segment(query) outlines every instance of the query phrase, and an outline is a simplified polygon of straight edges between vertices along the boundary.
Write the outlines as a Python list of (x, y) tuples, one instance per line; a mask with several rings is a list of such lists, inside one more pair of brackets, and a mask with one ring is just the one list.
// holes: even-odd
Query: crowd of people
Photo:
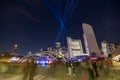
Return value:
[[(100, 79), (101, 77), (101, 73), (102, 73), (107, 76), (111, 73), (112, 62), (110, 58), (106, 59), (95, 60), (91, 60), (90, 56), (89, 58), (88, 56), (87, 60), (79, 62), (77, 61), (68, 61), (65, 63), (67, 68), (67, 75), (74, 76), (76, 75), (78, 71), (81, 71), (81, 80), (93, 80)], [(29, 58), (31, 59), (27, 59), (24, 63), (23, 70), (24, 75), (23, 76), (23, 80), (33, 80), (34, 76), (35, 76), (35, 72), (37, 67), (37, 65), (34, 60), (34, 58)], [(80, 67), (80, 70), (77, 68)]]
[(69, 75), (73, 75), (74, 76), (75, 75), (77, 70), (76, 70), (78, 66), (79, 68), (79, 65), (83, 67), (81, 69), (82, 71), (81, 76), (81, 80), (91, 80), (100, 79), (101, 77), (101, 73), (102, 73), (107, 76), (109, 76), (110, 73), (111, 75), (111, 71), (112, 69), (111, 68), (113, 67), (111, 58), (105, 59), (91, 60), (91, 59), (89, 56), (86, 61), (84, 61), (77, 63), (79, 62), (70, 61), (66, 63), (67, 69), (67, 74)]

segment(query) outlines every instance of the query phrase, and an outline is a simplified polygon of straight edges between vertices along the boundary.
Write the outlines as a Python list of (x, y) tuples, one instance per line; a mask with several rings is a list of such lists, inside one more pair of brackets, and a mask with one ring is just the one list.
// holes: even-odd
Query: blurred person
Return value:
[(91, 59), (90, 58), (89, 56), (88, 59), (88, 60), (86, 64), (87, 70), (88, 70), (89, 80), (94, 80), (95, 77), (93, 68)]
[(76, 74), (76, 69), (75, 71), (76, 67), (76, 63), (73, 61), (70, 61), (66, 62), (67, 71), (67, 75), (71, 75), (75, 76)]
[(103, 64), (103, 60), (98, 60), (98, 66), (100, 71), (103, 72), (104, 71)]
[(81, 79), (79, 80), (89, 80), (89, 78), (87, 74), (85, 74), (87, 73), (83, 71), (81, 74)]
[(72, 73), (72, 75), (75, 76), (76, 74), (76, 64), (73, 60), (71, 63)]
[(92, 61), (92, 64), (95, 75), (95, 77), (99, 78), (98, 67), (97, 61)]
[(72, 75), (71, 63), (72, 62), (68, 61), (66, 63), (67, 71), (67, 75)]
[(28, 80), (33, 80), (33, 78), (34, 78), (37, 66), (37, 63), (36, 65), (35, 61), (33, 57), (30, 62), (30, 79)]
[(107, 75), (108, 76), (110, 72), (111, 61), (108, 60), (110, 59), (107, 59), (103, 60), (103, 66), (105, 75)]
[(107, 75), (108, 75), (107, 72), (108, 74), (107, 67), (107, 59), (106, 59), (102, 61), (103, 65), (104, 74)]
[(23, 80), (29, 80), (29, 72), (30, 68), (29, 59), (27, 59), (23, 64)]
[(85, 60), (83, 63), (82, 61), (80, 65), (81, 71), (80, 69), (81, 73), (80, 71), (81, 77), (80, 75), (80, 80), (89, 80), (89, 77), (86, 65), (86, 64)]

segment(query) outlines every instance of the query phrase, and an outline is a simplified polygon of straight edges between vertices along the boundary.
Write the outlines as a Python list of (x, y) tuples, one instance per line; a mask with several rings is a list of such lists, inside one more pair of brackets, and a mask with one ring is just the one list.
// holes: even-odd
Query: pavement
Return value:
[[(86, 71), (85, 75), (86, 77), (87, 71), (87, 70), (81, 68), (83, 67), (79, 66), (76, 70), (78, 71), (76, 71), (76, 75), (75, 76), (67, 75), (66, 70), (67, 70), (65, 66), (66, 65), (58, 64), (56, 67), (42, 68), (38, 66), (37, 70), (36, 75), (34, 78), (34, 80), (85, 80), (80, 77), (85, 76), (81, 74), (84, 74), (82, 73)], [(2, 71), (0, 74), (0, 80), (22, 80), (23, 75), (21, 67), (16, 73), (13, 73), (15, 69), (13, 66), (12, 69), (10, 67), (10, 72), (3, 73)], [(120, 71), (120, 69), (118, 68), (113, 68), (115, 69), (111, 69), (110, 72), (110, 73), (108, 71), (106, 72), (110, 74), (103, 73), (105, 72), (103, 72), (99, 71), (100, 75), (100, 77), (94, 80), (120, 80), (120, 75), (119, 77)]]
[[(12, 74), (7, 74), (5, 75), (0, 75), (0, 80), (22, 80), (22, 78), (23, 74), (16, 74), (18, 75)], [(51, 77), (48, 77), (44, 75), (38, 75), (36, 76), (35, 76), (33, 80), (59, 80)]]

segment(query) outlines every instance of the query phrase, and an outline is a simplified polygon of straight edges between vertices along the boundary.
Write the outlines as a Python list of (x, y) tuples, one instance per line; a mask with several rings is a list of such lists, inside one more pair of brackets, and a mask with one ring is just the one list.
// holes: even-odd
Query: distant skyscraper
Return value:
[(87, 53), (89, 54), (94, 53), (99, 54), (100, 52), (99, 48), (98, 47), (98, 46), (95, 36), (94, 32), (91, 25), (84, 23), (82, 25), (84, 34), (83, 32), (83, 35), (85, 44), (86, 52)]

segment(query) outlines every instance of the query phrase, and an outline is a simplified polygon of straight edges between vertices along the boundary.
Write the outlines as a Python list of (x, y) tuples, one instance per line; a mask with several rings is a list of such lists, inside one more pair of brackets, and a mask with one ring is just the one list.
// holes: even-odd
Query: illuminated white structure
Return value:
[(116, 53), (115, 45), (114, 44), (110, 44), (105, 41), (102, 41), (101, 45), (102, 47), (102, 52), (107, 55), (112, 53)]
[(71, 58), (75, 58), (77, 56), (85, 55), (83, 52), (82, 44), (80, 39), (73, 39), (69, 37), (67, 37), (68, 51), (68, 57)]
[(57, 49), (61, 47), (61, 43), (59, 41), (58, 43), (57, 41), (56, 46)]
[(101, 43), (102, 51), (106, 56), (108, 53), (108, 45), (106, 41), (104, 41)]
[(99, 54), (100, 52), (99, 48), (98, 47), (97, 43), (94, 32), (91, 25), (84, 23), (82, 24), (83, 30), (84, 34), (83, 32), (83, 37), (84, 39), (86, 52), (89, 54), (94, 53)]

